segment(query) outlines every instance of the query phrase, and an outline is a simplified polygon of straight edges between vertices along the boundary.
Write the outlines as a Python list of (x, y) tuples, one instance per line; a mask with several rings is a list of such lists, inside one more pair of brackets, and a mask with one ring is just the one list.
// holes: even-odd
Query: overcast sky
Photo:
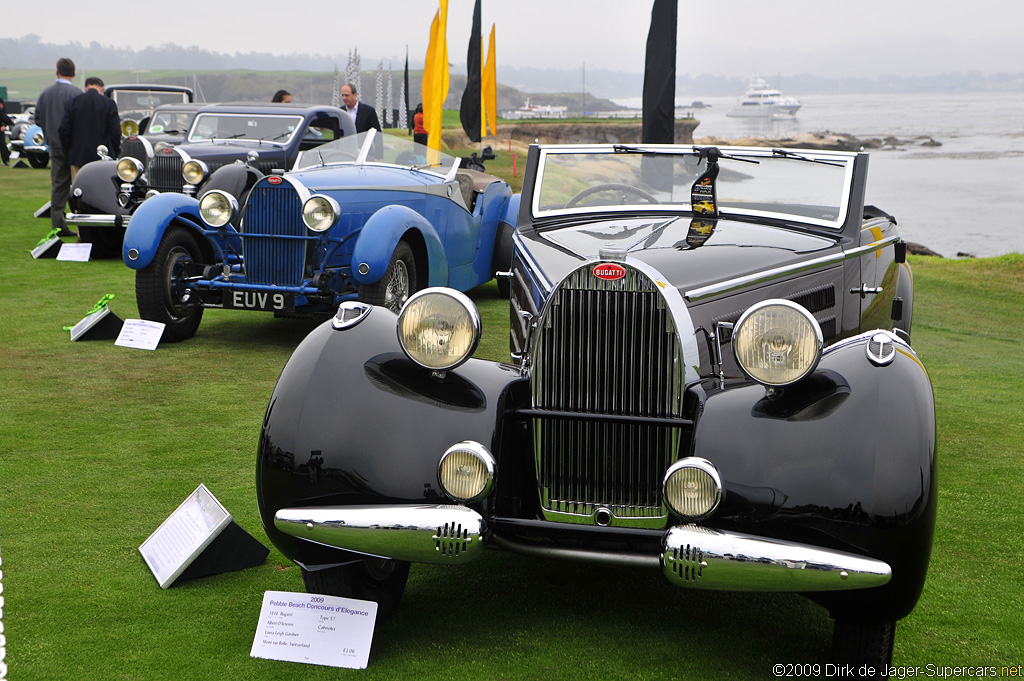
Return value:
[[(974, 70), (991, 73), (1024, 71), (1024, 3), (1011, 0), (854, 0), (721, 0), (706, 2), (679, 1), (678, 71), (682, 74), (748, 75), (755, 71), (782, 76), (803, 73), (831, 77), (926, 76)], [(45, 17), (25, 3), (11, 2), (0, 25), (0, 37), (17, 38), (33, 33), (46, 43), (81, 42), (138, 49), (170, 43), (220, 52), (341, 55), (356, 47), (366, 69), (381, 59), (402, 63), (407, 46), (413, 66), (422, 64), (431, 20), (439, 5), (438, 0), (387, 0), (380, 2), (287, 3), (280, 0), (202, 0), (196, 3), (124, 5), (106, 3), (107, 12), (83, 0), (48, 0), (43, 6)], [(642, 73), (651, 0), (481, 0), (485, 37), (495, 23), (499, 66), (607, 69)], [(452, 64), (465, 64), (474, 0), (449, 0), (448, 47)]]

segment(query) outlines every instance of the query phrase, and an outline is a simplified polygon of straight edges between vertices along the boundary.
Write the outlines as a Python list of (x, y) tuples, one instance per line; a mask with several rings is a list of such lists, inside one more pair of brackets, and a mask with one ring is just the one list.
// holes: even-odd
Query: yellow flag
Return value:
[(428, 147), (440, 151), (443, 105), (448, 93), (449, 85), (448, 60), (446, 40), (447, 0), (440, 0), (440, 8), (431, 24), (430, 37), (426, 56), (422, 87), (424, 126), (428, 134)]
[(496, 136), (497, 115), (496, 102), (496, 66), (495, 43), (495, 26), (493, 23), (489, 41), (488, 54), (482, 74), (482, 98), (481, 96), (483, 114), (481, 118), (481, 138), (486, 136), (486, 126), (490, 126), (491, 134)]

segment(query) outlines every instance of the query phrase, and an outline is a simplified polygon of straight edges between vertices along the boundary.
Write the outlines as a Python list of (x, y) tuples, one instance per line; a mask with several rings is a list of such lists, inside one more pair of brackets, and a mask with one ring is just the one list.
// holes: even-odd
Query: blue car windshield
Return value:
[(250, 140), (286, 144), (295, 132), (303, 128), (303, 119), (302, 115), (218, 113), (200, 113), (196, 118), (188, 134), (188, 142), (215, 140)]
[(395, 165), (446, 176), (458, 160), (444, 153), (414, 142), (409, 138), (404, 138), (372, 131), (351, 135), (321, 145), (301, 153), (293, 169), (340, 164), (368, 163)]

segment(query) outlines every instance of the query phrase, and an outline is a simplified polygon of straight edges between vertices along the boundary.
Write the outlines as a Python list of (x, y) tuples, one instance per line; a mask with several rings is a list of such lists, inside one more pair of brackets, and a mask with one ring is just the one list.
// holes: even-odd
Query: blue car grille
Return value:
[(305, 268), (307, 243), (305, 239), (285, 238), (281, 237), (306, 237), (308, 232), (301, 218), (302, 205), (299, 196), (291, 185), (284, 183), (274, 186), (261, 181), (252, 191), (247, 202), (242, 224), (244, 240), (244, 260), (247, 283), (299, 286), (302, 282)]
[(610, 510), (620, 524), (645, 526), (665, 517), (661, 491), (662, 477), (669, 464), (684, 454), (690, 427), (682, 417), (684, 388), (682, 349), (669, 308), (651, 280), (629, 268), (625, 277), (612, 283), (594, 277), (587, 266), (570, 275), (555, 291), (536, 332), (535, 352), (531, 376), (534, 453), (542, 506), (548, 519), (586, 523), (601, 508)]
[(151, 188), (161, 192), (174, 192), (181, 193), (184, 185), (182, 174), (183, 162), (181, 157), (175, 153), (157, 153), (152, 159), (149, 169), (149, 184)]

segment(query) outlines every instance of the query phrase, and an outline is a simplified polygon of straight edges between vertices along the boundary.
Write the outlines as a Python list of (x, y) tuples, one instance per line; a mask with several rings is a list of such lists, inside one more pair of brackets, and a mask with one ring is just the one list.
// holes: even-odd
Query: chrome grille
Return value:
[(546, 517), (572, 522), (588, 522), (596, 511), (605, 507), (618, 519), (660, 519), (666, 515), (662, 502), (661, 481), (668, 464), (679, 458), (688, 427), (683, 417), (684, 369), (682, 350), (670, 311), (655, 285), (639, 271), (626, 267), (626, 277), (613, 281), (597, 279), (590, 264), (569, 276), (554, 293), (537, 332), (531, 379), (535, 459), (542, 504)]
[(263, 180), (253, 189), (247, 201), (242, 226), (244, 241), (244, 262), (247, 282), (257, 284), (300, 285), (303, 280), (307, 243), (304, 237), (308, 234), (301, 217), (301, 201), (295, 189), (286, 182), (273, 186)]
[(161, 192), (175, 192), (179, 193), (183, 192), (184, 180), (182, 176), (183, 160), (177, 153), (157, 153), (151, 161), (148, 173), (149, 177), (149, 184), (151, 188)]

